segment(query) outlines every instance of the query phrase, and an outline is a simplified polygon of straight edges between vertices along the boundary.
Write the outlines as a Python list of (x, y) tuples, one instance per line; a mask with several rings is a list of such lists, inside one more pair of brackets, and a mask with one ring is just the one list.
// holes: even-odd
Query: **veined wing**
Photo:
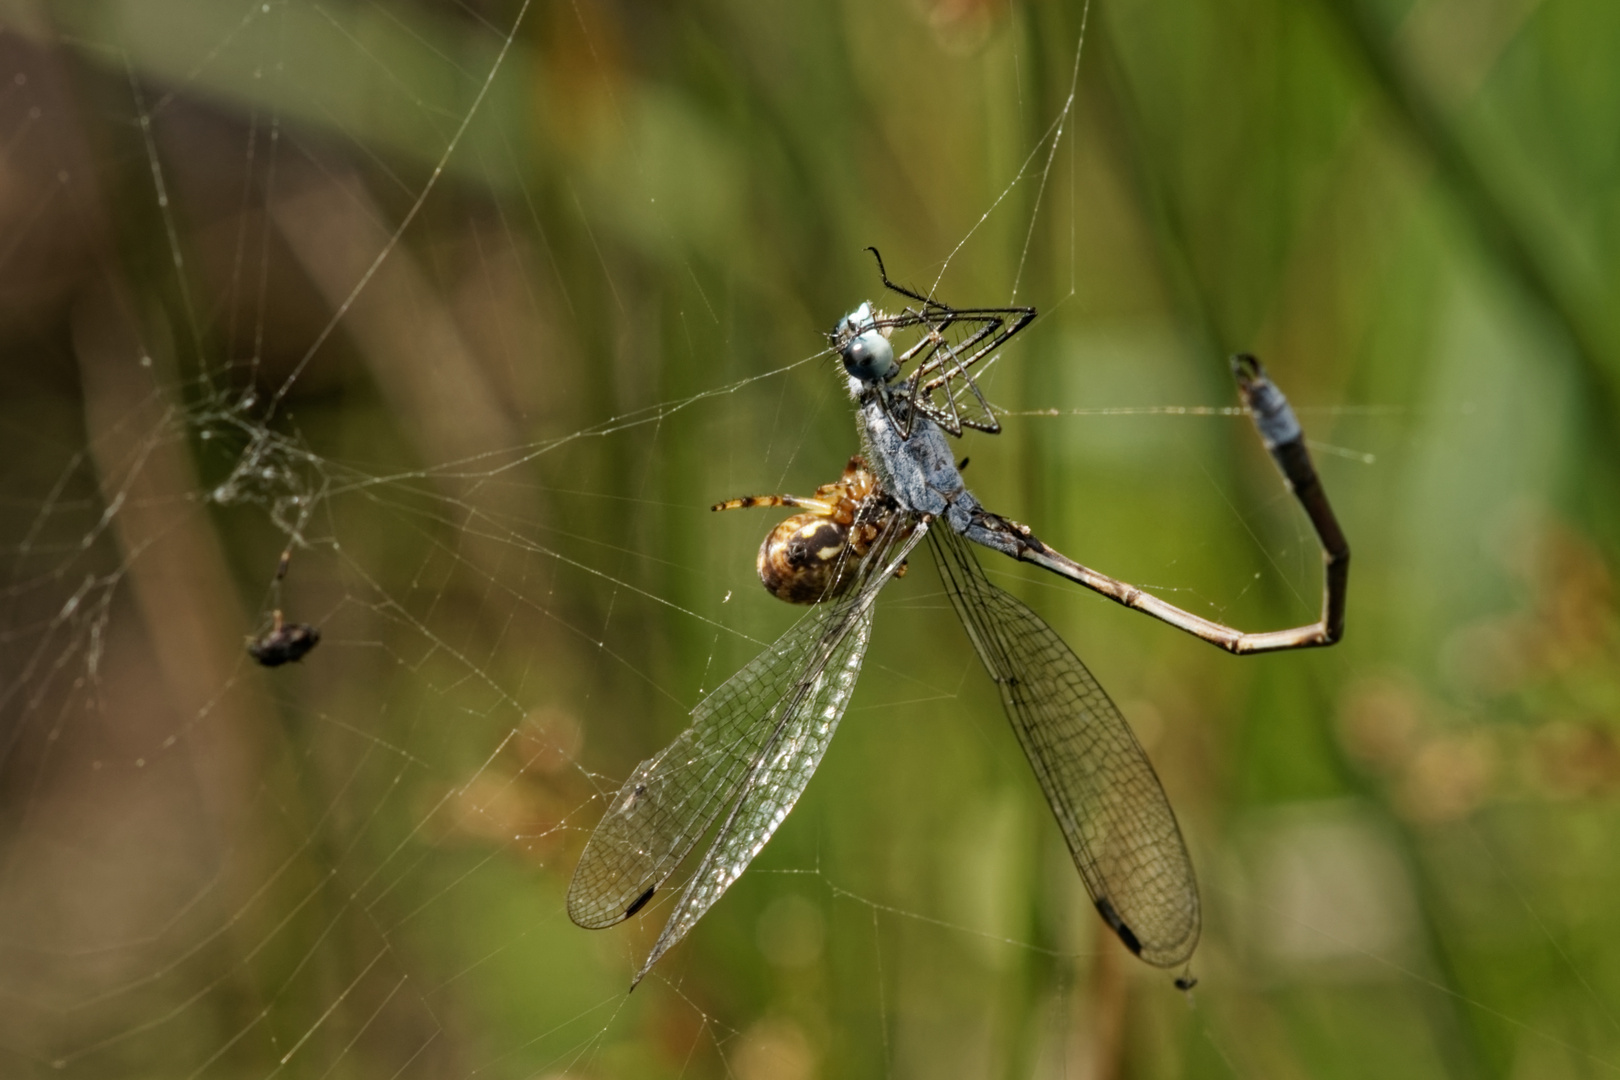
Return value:
[(814, 610), (696, 706), (692, 725), (656, 755), (640, 763), (622, 786), (585, 846), (568, 891), (567, 910), (574, 923), (593, 930), (610, 926), (640, 911), (735, 795), (749, 769), (775, 730), (780, 705), (788, 700), (804, 659), (829, 635), (854, 628), (837, 605)]
[(1171, 808), (1151, 764), (1121, 714), (1077, 656), (1036, 613), (988, 580), (966, 538), (942, 527), (929, 537), (946, 591), (983, 664), (997, 684), (1007, 713), (1068, 843), (1074, 861), (1102, 917), (1134, 953), (1155, 966), (1172, 967), (1185, 962), (1196, 946), (1200, 930), (1200, 903), (1191, 863)]
[(641, 763), (627, 780), (587, 844), (568, 892), (568, 912), (575, 923), (590, 928), (607, 927), (641, 910), (729, 804), (731, 809), (638, 978), (692, 927), (764, 845), (803, 790), (846, 706), (865, 653), (876, 595), (926, 531), (908, 515), (897, 515), (861, 567), (862, 578), (842, 597), (819, 606), (697, 706), (692, 726), (659, 754)]
[(929, 528), (926, 519), (912, 527), (890, 526), (898, 531), (888, 553), (874, 552), (882, 560), (867, 581), (858, 584), (839, 621), (829, 624), (809, 663), (803, 668), (787, 697), (771, 712), (777, 717), (774, 729), (747, 774), (740, 793), (636, 977), (637, 983), (666, 951), (676, 945), (756, 857), (796, 803), (821, 760), (854, 691), (869, 639), (876, 596)]

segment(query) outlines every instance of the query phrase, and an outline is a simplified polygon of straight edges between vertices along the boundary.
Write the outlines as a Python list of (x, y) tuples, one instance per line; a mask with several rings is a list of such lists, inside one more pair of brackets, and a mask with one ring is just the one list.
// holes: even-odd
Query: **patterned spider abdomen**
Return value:
[(828, 516), (813, 512), (794, 515), (780, 522), (762, 541), (756, 562), (759, 577), (765, 588), (779, 599), (796, 604), (812, 604), (838, 596), (848, 590), (860, 559), (851, 548), (851, 525), (845, 525)]

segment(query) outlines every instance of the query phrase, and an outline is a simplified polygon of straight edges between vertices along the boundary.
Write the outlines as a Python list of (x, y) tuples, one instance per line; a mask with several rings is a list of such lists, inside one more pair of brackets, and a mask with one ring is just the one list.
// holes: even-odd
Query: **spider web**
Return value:
[[(799, 69), (789, 42), (825, 29), (728, 11), (718, 26), (583, 3), (104, 3), (68, 10), (18, 3), (0, 37), (8, 247), (0, 255), (16, 400), (45, 406), (7, 409), (4, 615), (0, 625), (0, 1058), (8, 1075), (791, 1076), (918, 1069), (958, 1052), (1055, 1074), (1098, 1053), (1135, 977), (1099, 930), (995, 708), (924, 567), (886, 598), (862, 695), (811, 794), (750, 874), (632, 998), (624, 990), (666, 912), (602, 935), (569, 924), (562, 897), (580, 848), (628, 768), (679, 732), (690, 709), (794, 618), (751, 580), (763, 517), (706, 513), (717, 498), (824, 483), (853, 449), (850, 415), (820, 335), (875, 284), (860, 247), (876, 242), (900, 273), (951, 301), (1035, 302), (1053, 330), (982, 385), (1023, 434), (973, 442), (969, 480), (990, 505), (1205, 614), (1242, 623), (1312, 612), (1316, 549), (1254, 450), (1219, 377), (1183, 373), (1220, 333), (1191, 323), (1171, 336), (1143, 317), (1089, 330), (1084, 307), (1100, 276), (1085, 251), (1088, 196), (1119, 194), (1075, 129), (1105, 130), (1083, 90), (1108, 72), (1074, 16), (949, 6), (880, 15), (882, 33), (849, 31), (839, 50), (862, 94), (852, 130), (819, 130), (762, 71), (837, 99), (837, 73)], [(1255, 946), (1272, 901), (1212, 849), (1195, 726), (1214, 712), (1155, 682), (1191, 684), (1210, 661), (1143, 626), (1088, 637), (1079, 618), (1059, 623), (1110, 681), (1153, 751), (1233, 930), (1212, 929), (1216, 971), (1315, 962), (1379, 971), (1422, 999), (1458, 994), (1417, 945), (1406, 872), (1356, 813), (1272, 827), (1253, 847), (1298, 850), (1329, 834), (1373, 876), (1376, 915), (1308, 927), (1292, 952)], [(1301, 415), (1348, 444), (1329, 484), (1376, 486), (1372, 452), (1400, 451), (1386, 414), (1340, 407)], [(298, 665), (259, 669), (243, 646), (280, 619), (318, 627), (322, 643)], [(1097, 525), (1087, 508), (1141, 487), (1154, 469), (1162, 538)], [(1563, 1053), (1613, 1059), (1562, 1029), (1473, 1003)], [(957, 1042), (939, 1036), (981, 1008), (967, 989), (988, 972), (1004, 1015)], [(1069, 458), (1133, 460), (1071, 492)], [(1243, 1026), (1190, 1021), (1231, 1065)], [(1185, 1023), (1167, 992), (1136, 1007), (1154, 1031)], [(1016, 576), (1033, 598), (1068, 614), (1068, 590)], [(931, 172), (929, 132), (967, 130), (940, 152), (955, 174)], [(780, 185), (762, 196), (741, 179), (757, 155)], [(915, 46), (919, 68), (879, 63), (892, 40)], [(1259, 480), (1250, 489), (1207, 462), (1225, 454)], [(893, 767), (937, 727), (938, 756)], [(756, 50), (733, 68), (715, 60), (719, 42)], [(724, 107), (760, 112), (726, 127)]]

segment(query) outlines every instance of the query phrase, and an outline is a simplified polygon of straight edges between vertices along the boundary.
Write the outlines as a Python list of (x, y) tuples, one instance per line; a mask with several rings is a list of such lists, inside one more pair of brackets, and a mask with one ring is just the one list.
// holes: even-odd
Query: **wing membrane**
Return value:
[(731, 808), (637, 979), (688, 931), (739, 875), (784, 819), (816, 768), (853, 691), (868, 641), (876, 595), (927, 530), (909, 515), (897, 515), (861, 567), (862, 579), (841, 598), (821, 605), (697, 706), (693, 725), (660, 753), (641, 763), (626, 781), (586, 846), (568, 893), (568, 912), (577, 924), (592, 928), (609, 926), (640, 910), (730, 804)]
[(613, 925), (641, 908), (704, 834), (738, 790), (749, 768), (774, 730), (779, 706), (788, 699), (802, 656), (840, 622), (835, 606), (818, 607), (695, 707), (692, 725), (654, 757), (641, 762), (622, 786), (587, 843), (569, 889), (567, 904), (569, 916), (579, 926), (595, 929)]
[(941, 528), (929, 535), (945, 588), (983, 664), (997, 684), (1006, 712), (1063, 832), (1076, 865), (1101, 915), (1134, 953), (1155, 966), (1172, 967), (1183, 963), (1195, 949), (1200, 931), (1199, 897), (1191, 863), (1171, 808), (1151, 764), (1119, 711), (1076, 655), (1036, 613), (987, 579), (967, 539)]

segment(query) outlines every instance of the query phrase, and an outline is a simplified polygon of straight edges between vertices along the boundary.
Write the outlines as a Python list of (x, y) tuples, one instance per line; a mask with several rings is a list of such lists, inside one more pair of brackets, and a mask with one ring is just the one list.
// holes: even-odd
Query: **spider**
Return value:
[[(713, 511), (760, 507), (792, 507), (805, 511), (784, 519), (765, 537), (755, 563), (761, 583), (774, 596), (790, 603), (810, 605), (843, 595), (855, 579), (854, 570), (860, 565), (898, 507), (884, 492), (859, 455), (851, 456), (839, 481), (819, 486), (810, 498), (787, 495), (745, 496), (714, 504)], [(902, 564), (895, 576), (903, 576), (906, 567)]]

